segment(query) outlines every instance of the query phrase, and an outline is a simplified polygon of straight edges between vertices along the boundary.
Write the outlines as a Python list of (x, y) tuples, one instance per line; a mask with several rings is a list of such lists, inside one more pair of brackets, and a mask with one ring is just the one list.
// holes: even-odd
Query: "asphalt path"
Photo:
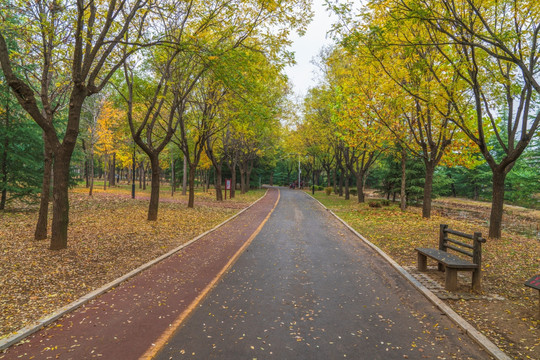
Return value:
[(156, 355), (157, 359), (351, 359), (489, 359), (488, 355), (424, 297), (384, 260), (305, 193), (281, 188), (280, 202), (261, 231), (230, 270)]

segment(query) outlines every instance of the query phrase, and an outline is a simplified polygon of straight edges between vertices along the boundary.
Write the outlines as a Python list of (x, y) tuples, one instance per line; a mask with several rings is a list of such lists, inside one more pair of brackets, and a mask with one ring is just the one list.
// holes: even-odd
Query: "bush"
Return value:
[(358, 194), (356, 189), (350, 189), (349, 194), (350, 192), (350, 195), (356, 196)]
[(331, 187), (327, 187), (324, 189), (327, 196), (329, 196), (332, 192), (333, 188)]
[(384, 200), (381, 200), (381, 204), (384, 206), (388, 206), (390, 205), (390, 201), (386, 199), (382, 199)]
[(381, 202), (373, 200), (372, 200), (368, 202), (369, 207), (376, 208), (378, 208), (382, 207)]

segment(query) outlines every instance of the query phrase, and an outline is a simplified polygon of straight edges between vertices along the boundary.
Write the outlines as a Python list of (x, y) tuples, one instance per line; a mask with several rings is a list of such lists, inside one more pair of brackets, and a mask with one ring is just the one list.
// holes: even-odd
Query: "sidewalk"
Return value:
[(5, 353), (0, 354), (0, 359), (87, 359), (92, 358), (115, 359), (136, 359), (143, 355), (156, 341), (190, 306), (220, 274), (244, 244), (259, 227), (277, 201), (279, 193), (277, 189), (270, 189), (264, 198), (236, 218), (173, 255), (95, 299), (8, 349)]

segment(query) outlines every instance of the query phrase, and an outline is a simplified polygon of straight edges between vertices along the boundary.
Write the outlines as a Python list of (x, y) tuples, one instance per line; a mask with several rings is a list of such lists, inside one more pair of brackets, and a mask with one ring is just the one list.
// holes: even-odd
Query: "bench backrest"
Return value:
[[(450, 249), (457, 252), (472, 258), (472, 262), (480, 267), (481, 265), (481, 244), (486, 241), (479, 232), (476, 232), (472, 235), (471, 235), (447, 228), (449, 226), (445, 224), (441, 224), (440, 227), (439, 250), (446, 251)], [(449, 235), (456, 237), (472, 240), (472, 244), (458, 240), (450, 238)]]

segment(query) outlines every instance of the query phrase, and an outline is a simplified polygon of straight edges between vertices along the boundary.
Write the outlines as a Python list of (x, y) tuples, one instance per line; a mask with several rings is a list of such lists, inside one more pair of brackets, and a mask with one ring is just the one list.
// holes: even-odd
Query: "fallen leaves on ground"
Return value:
[[(505, 352), (516, 359), (540, 359), (540, 321), (535, 319), (539, 299), (538, 292), (523, 285), (526, 280), (540, 272), (540, 242), (535, 231), (527, 231), (527, 229), (536, 229), (540, 220), (540, 215), (538, 211), (511, 206), (505, 206), (504, 222), (506, 226), (501, 239), (488, 239), (482, 248), (483, 276), (483, 292), (487, 294), (498, 294), (507, 299), (502, 301), (477, 300), (447, 301), (456, 311), (487, 336)], [(459, 199), (438, 199), (434, 204), (434, 210), (431, 219), (422, 218), (420, 208), (409, 207), (406, 212), (401, 212), (398, 204), (377, 208), (369, 207), (368, 202), (360, 204), (353, 199), (348, 201), (335, 195), (328, 196), (321, 192), (314, 196), (360, 233), (403, 266), (416, 266), (417, 255), (413, 248), (420, 247), (438, 248), (439, 224), (448, 224), (450, 228), (467, 233), (481, 232), (487, 238), (488, 230), (486, 219), (489, 218), (490, 205)], [(459, 291), (470, 292), (470, 281), (460, 280)], [(438, 280), (444, 281), (444, 277), (439, 274)]]
[(182, 244), (222, 222), (264, 194), (264, 191), (252, 191), (225, 202), (216, 202), (211, 194), (197, 194), (195, 208), (189, 210), (186, 206), (186, 196), (163, 194), (159, 209), (158, 221), (152, 222), (146, 220), (148, 204), (143, 193), (138, 193), (139, 200), (131, 200), (127, 187), (110, 189), (106, 191), (94, 189), (94, 197), (88, 197), (86, 188), (78, 188), (70, 193), (70, 218), (68, 248), (60, 251), (48, 250), (50, 240), (34, 241), (33, 235), (37, 213), (35, 208), (15, 209), (0, 213), (0, 300), (0, 338), (5, 337), (48, 314)]

